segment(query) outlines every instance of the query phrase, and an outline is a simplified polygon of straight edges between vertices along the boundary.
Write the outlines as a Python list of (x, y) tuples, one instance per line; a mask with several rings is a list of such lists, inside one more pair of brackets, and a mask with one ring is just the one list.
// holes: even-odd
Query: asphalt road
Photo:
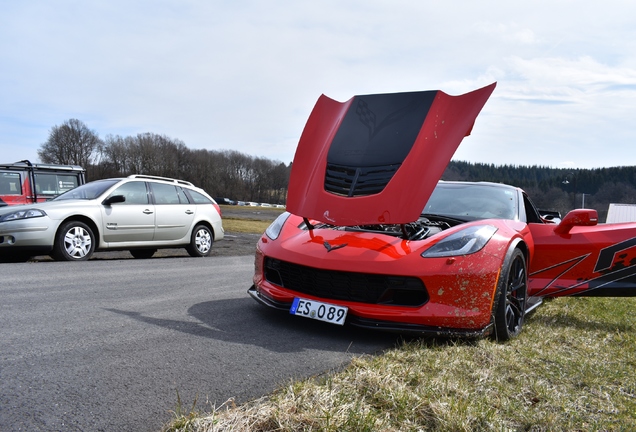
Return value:
[(355, 355), (375, 352), (394, 345), (396, 336), (321, 323), (269, 310), (253, 301), (247, 294), (253, 271), (253, 255), (202, 258), (172, 257), (145, 260), (127, 259), (102, 259), (79, 263), (45, 261), (0, 265), (0, 431), (157, 431), (171, 419), (171, 410), (177, 409), (177, 391), (186, 410), (197, 400), (197, 409), (204, 410), (233, 398), (239, 403), (267, 394), (294, 378), (313, 376), (343, 366)]

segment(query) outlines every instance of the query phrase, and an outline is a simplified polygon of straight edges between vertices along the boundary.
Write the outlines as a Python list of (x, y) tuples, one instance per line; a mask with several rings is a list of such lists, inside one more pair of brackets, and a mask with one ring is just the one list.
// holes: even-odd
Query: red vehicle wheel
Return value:
[(515, 248), (512, 253), (506, 260), (499, 282), (496, 296), (496, 300), (493, 311), (494, 327), (495, 328), (493, 336), (497, 341), (503, 342), (519, 335), (521, 331), (525, 315), (527, 296), (527, 273), (525, 256), (519, 249)]

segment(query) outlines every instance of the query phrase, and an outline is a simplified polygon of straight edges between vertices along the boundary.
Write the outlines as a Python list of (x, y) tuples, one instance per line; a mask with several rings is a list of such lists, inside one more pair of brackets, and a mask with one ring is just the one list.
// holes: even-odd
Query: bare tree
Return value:
[(281, 162), (247, 155), (234, 150), (189, 150), (182, 141), (153, 133), (143, 133), (126, 137), (107, 135), (103, 143), (96, 148), (96, 158), (101, 166), (99, 172), (102, 176), (118, 176), (134, 174), (146, 174), (177, 178), (189, 181), (202, 188), (215, 197), (226, 197), (238, 200), (266, 202), (285, 202), (290, 167)]
[(99, 135), (94, 131), (90, 130), (82, 121), (75, 119), (69, 119), (60, 126), (54, 126), (51, 130), (48, 139), (37, 152), (42, 162), (47, 163), (78, 165), (86, 167), (93, 163), (94, 153), (100, 143)]

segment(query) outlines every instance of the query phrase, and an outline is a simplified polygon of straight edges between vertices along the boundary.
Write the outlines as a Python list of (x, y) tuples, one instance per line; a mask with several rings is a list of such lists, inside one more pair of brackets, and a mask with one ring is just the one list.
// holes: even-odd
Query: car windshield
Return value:
[(503, 186), (490, 185), (451, 183), (439, 183), (431, 196), (424, 209), (422, 214), (433, 214), (447, 216), (460, 220), (497, 219), (517, 219), (517, 196), (515, 189)]
[(69, 200), (79, 199), (88, 200), (97, 198), (112, 186), (120, 181), (120, 179), (110, 179), (106, 180), (101, 180), (92, 182), (79, 186), (64, 193), (55, 198), (54, 201)]

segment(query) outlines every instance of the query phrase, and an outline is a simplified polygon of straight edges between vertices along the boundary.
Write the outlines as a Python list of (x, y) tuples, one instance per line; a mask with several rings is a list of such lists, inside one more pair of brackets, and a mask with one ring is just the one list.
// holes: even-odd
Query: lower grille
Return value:
[(380, 304), (402, 306), (420, 306), (428, 302), (428, 295), (424, 285), (419, 278), (412, 277), (381, 275), (361, 273), (325, 270), (304, 266), (266, 257), (264, 271), (266, 281), (297, 292), (327, 299), (358, 302), (372, 304)]

